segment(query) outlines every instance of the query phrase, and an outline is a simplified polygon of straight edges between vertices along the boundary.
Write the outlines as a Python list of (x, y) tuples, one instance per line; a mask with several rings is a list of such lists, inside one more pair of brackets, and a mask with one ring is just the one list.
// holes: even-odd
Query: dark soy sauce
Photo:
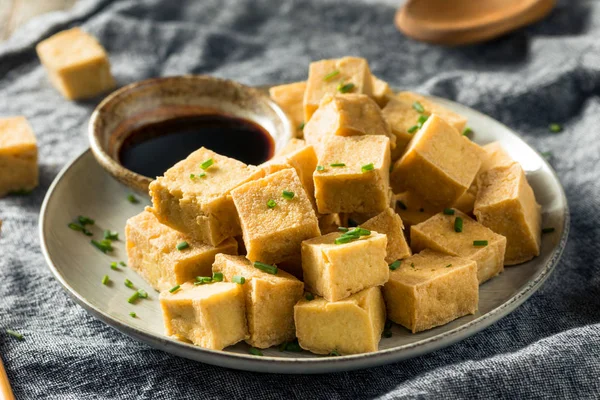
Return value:
[(123, 166), (139, 174), (152, 178), (163, 175), (165, 171), (181, 160), (185, 159), (189, 154), (203, 146), (215, 152), (241, 161), (247, 164), (257, 165), (271, 158), (274, 151), (274, 143), (272, 138), (264, 128), (254, 122), (226, 115), (210, 114), (174, 118), (141, 126), (132, 131), (123, 143), (119, 151), (119, 158)]

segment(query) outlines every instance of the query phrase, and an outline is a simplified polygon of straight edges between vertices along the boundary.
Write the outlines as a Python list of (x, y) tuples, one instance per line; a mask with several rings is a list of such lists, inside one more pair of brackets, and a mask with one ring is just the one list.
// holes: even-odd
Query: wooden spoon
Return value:
[(15, 398), (13, 393), (3, 364), (0, 357), (0, 400), (14, 400)]
[(453, 45), (464, 45), (488, 40), (537, 21), (546, 16), (555, 6), (557, 0), (408, 0), (397, 12), (395, 18), (396, 27), (404, 33), (415, 39), (436, 44)]

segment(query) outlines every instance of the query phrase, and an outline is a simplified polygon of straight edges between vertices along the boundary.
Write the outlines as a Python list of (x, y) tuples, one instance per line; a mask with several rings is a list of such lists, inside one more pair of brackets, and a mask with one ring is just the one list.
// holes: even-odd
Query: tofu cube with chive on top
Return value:
[(402, 220), (391, 208), (387, 208), (386, 210), (374, 217), (361, 224), (360, 227), (371, 231), (375, 231), (386, 235), (387, 239), (386, 256), (385, 260), (388, 264), (400, 259), (408, 257), (412, 254), (404, 235), (404, 228)]
[(433, 251), (428, 249), (403, 260), (398, 268), (391, 272), (389, 281), (385, 284), (383, 291), (389, 319), (405, 327), (414, 333), (426, 330), (446, 324), (460, 317), (475, 313), (478, 307), (479, 291), (477, 275), (477, 265), (475, 261), (463, 258), (451, 256)]
[(221, 350), (248, 338), (244, 291), (240, 284), (227, 282), (216, 282), (211, 284), (199, 285), (185, 283), (175, 290), (161, 292), (159, 299), (162, 311), (166, 334), (181, 339), (187, 340), (198, 346), (210, 349)]
[(304, 284), (293, 276), (280, 269), (274, 269), (275, 274), (259, 269), (244, 257), (220, 254), (216, 256), (212, 271), (222, 273), (226, 281), (231, 282), (234, 276), (241, 276), (245, 277), (245, 284), (241, 286), (245, 293), (246, 310), (249, 332), (249, 336), (246, 342), (253, 347), (266, 348), (288, 341), (292, 341), (295, 337), (295, 329), (293, 315), (294, 306), (303, 295), (304, 289)]
[(93, 97), (114, 88), (116, 84), (111, 74), (109, 60), (106, 52), (100, 43), (91, 35), (76, 27), (71, 29), (60, 32), (40, 42), (36, 47), (37, 54), (48, 73), (53, 86), (66, 98), (70, 100), (78, 100)]
[(464, 194), (471, 185), (479, 170), (481, 163), (479, 152), (473, 146), (477, 146), (466, 139), (453, 127), (436, 114), (432, 114), (413, 138), (402, 157), (394, 163), (390, 181), (395, 194), (407, 190), (412, 190), (425, 200), (436, 206), (443, 207), (450, 206)]
[(34, 189), (38, 184), (38, 152), (36, 139), (31, 127), (28, 122), (24, 117), (11, 117), (7, 118), (0, 118), (0, 198), (9, 193), (25, 194)]
[(387, 136), (390, 140), (390, 146), (395, 149), (396, 143), (396, 138), (392, 133), (389, 125), (383, 116), (379, 107), (369, 96), (361, 94), (340, 94), (332, 96), (328, 95), (321, 100), (319, 107), (304, 127), (304, 137), (307, 143), (313, 145), (318, 155), (322, 154), (324, 141), (331, 135), (344, 136), (375, 135)]
[(271, 87), (269, 90), (270, 97), (277, 103), (290, 119), (297, 132), (297, 137), (303, 137), (304, 111), (303, 102), (305, 90), (307, 85), (306, 81), (302, 81)]
[(380, 135), (346, 137), (338, 136), (330, 136), (325, 143), (324, 151), (319, 158), (318, 166), (313, 175), (315, 187), (315, 195), (318, 211), (323, 214), (338, 213), (379, 213), (388, 208), (390, 203), (389, 178), (390, 155), (389, 138)]
[(336, 232), (304, 241), (302, 245), (302, 260), (303, 276), (305, 284), (309, 290), (329, 301), (335, 301), (340, 300), (369, 287), (382, 285), (388, 280), (389, 274), (388, 264), (385, 260), (386, 254), (387, 239), (386, 235), (360, 228), (353, 228), (344, 233)]
[(146, 209), (154, 214), (161, 223), (181, 232), (189, 237), (210, 245), (215, 246), (227, 238), (239, 235), (241, 230), (237, 213), (231, 195), (233, 189), (247, 182), (264, 176), (264, 172), (256, 167), (247, 165), (237, 160), (221, 155), (203, 147), (192, 153), (184, 160), (177, 163), (149, 185), (149, 191), (152, 198), (152, 207)]
[(385, 305), (380, 287), (371, 287), (338, 301), (330, 302), (321, 297), (315, 296), (310, 300), (304, 298), (299, 301), (294, 308), (294, 313), (296, 329), (299, 345), (304, 349), (317, 354), (329, 354), (346, 355), (378, 351), (379, 342), (385, 325), (386, 315)]
[[(427, 248), (450, 255), (469, 259), (477, 262), (477, 272), (479, 284), (483, 283), (504, 271), (504, 257), (506, 246), (506, 238), (494, 232), (471, 218), (457, 209), (449, 209), (435, 215), (426, 221), (411, 227), (411, 247), (414, 252), (419, 252)], [(456, 232), (454, 225), (457, 218), (462, 219), (462, 232)], [(478, 241), (485, 242), (485, 245), (473, 245)]]
[(210, 276), (215, 256), (220, 253), (236, 255), (238, 246), (237, 241), (233, 238), (228, 238), (216, 246), (212, 246), (189, 238), (177, 231), (165, 225), (160, 224), (154, 215), (146, 210), (128, 220), (125, 229), (128, 265), (158, 291), (165, 290), (188, 281), (194, 280), (196, 276)]
[[(320, 235), (317, 217), (303, 185), (295, 169), (290, 168), (275, 173), (254, 181), (245, 184), (231, 191), (232, 198), (238, 213), (243, 235), (243, 239), (247, 252), (246, 257), (252, 261), (260, 261), (269, 264), (274, 264), (299, 255), (302, 241)], [(284, 191), (293, 193), (292, 197), (284, 195)]]
[(506, 244), (505, 265), (513, 265), (525, 262), (539, 255), (541, 242), (541, 207), (537, 202), (533, 191), (520, 164), (515, 162), (507, 166), (501, 165), (490, 169), (478, 176), (478, 191), (474, 207), (474, 213), (478, 221), (495, 232), (506, 237)]
[[(322, 98), (326, 95), (333, 95), (337, 93), (346, 92), (364, 94), (371, 96), (373, 93), (373, 86), (371, 73), (366, 59), (355, 57), (344, 57), (339, 59), (329, 59), (312, 62), (309, 67), (308, 79), (303, 101), (304, 109), (304, 122), (308, 123), (316, 110), (318, 109)], [(344, 86), (351, 89), (346, 90)]]

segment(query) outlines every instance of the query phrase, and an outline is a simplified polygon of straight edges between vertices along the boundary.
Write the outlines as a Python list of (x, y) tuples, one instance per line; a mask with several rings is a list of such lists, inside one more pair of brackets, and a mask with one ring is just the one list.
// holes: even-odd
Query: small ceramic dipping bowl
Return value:
[(97, 106), (90, 119), (88, 130), (91, 149), (99, 164), (116, 179), (139, 193), (148, 193), (148, 185), (155, 177), (143, 176), (124, 167), (120, 162), (119, 155), (120, 148), (131, 132), (143, 125), (157, 123), (171, 119), (208, 114), (223, 114), (251, 121), (261, 126), (273, 138), (275, 154), (285, 146), (294, 133), (292, 125), (285, 113), (271, 100), (265, 91), (243, 85), (233, 81), (208, 76), (190, 75), (152, 79), (130, 84), (112, 93)]

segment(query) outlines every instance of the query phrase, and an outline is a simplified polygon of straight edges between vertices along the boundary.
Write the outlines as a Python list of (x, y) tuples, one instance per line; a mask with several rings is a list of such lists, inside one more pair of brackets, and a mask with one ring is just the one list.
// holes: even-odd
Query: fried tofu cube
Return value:
[(294, 309), (297, 336), (299, 344), (302, 348), (317, 354), (328, 354), (335, 351), (341, 355), (354, 354), (377, 351), (379, 342), (384, 328), (386, 316), (385, 305), (380, 287), (371, 287), (339, 301), (330, 302), (320, 297), (316, 297), (312, 300), (301, 299)]
[(371, 231), (369, 235), (346, 243), (336, 244), (336, 240), (343, 234), (336, 232), (307, 240), (302, 243), (302, 266), (305, 285), (316, 294), (323, 297), (328, 301), (335, 301), (340, 300), (369, 287), (383, 285), (389, 277), (389, 269), (388, 264), (385, 260), (386, 254), (387, 239), (386, 235)]
[(36, 139), (31, 127), (24, 117), (10, 117), (8, 118), (0, 118), (0, 197), (10, 193), (28, 192), (34, 189), (38, 184), (38, 152)]
[(172, 336), (189, 341), (198, 346), (209, 349), (221, 350), (248, 338), (245, 307), (245, 295), (241, 285), (235, 283), (217, 282), (212, 284), (196, 285), (189, 283), (181, 284), (180, 289), (171, 293), (167, 291), (161, 292), (159, 298), (162, 311), (166, 334)]
[(199, 241), (215, 246), (227, 238), (239, 235), (241, 230), (237, 213), (231, 197), (231, 190), (246, 182), (263, 176), (264, 172), (256, 167), (249, 166), (237, 160), (220, 155), (203, 147), (189, 155), (186, 159), (176, 164), (150, 184), (149, 189), (153, 205), (149, 210), (155, 215), (160, 222)]
[[(211, 276), (212, 265), (218, 253), (232, 254), (236, 256), (238, 246), (235, 238), (228, 238), (218, 245), (214, 247), (189, 238), (179, 232), (160, 223), (153, 214), (147, 211), (143, 212), (129, 219), (125, 228), (128, 265), (158, 291), (167, 290), (179, 284), (189, 281), (194, 280), (196, 276)], [(176, 246), (183, 242), (188, 242), (188, 247), (180, 251)]]
[(473, 184), (469, 188), (466, 192), (461, 195), (452, 206), (452, 208), (455, 208), (467, 214), (472, 214), (474, 208), (474, 204), (477, 192), (476, 179)]
[(423, 126), (415, 135), (402, 157), (395, 163), (391, 176), (392, 189), (397, 193), (410, 189), (435, 206), (445, 206), (452, 205), (470, 187), (476, 176), (481, 165), (481, 161), (477, 152), (470, 141), (466, 141), (460, 133), (441, 118), (434, 114), (428, 118)]
[(401, 218), (405, 226), (409, 228), (411, 226), (425, 221), (440, 211), (440, 208), (425, 201), (422, 198), (411, 191), (407, 191), (394, 195), (395, 201), (395, 211)]
[(303, 105), (304, 93), (307, 85), (305, 81), (303, 81), (271, 87), (269, 90), (270, 97), (277, 103), (290, 119), (293, 125), (297, 130), (298, 135), (302, 136), (302, 126), (304, 122), (304, 109)]
[(508, 166), (515, 162), (512, 158), (506, 151), (499, 142), (493, 142), (486, 145), (482, 146), (483, 150), (487, 153), (487, 157), (482, 158), (482, 164), (480, 170), (480, 174), (494, 167), (499, 166)]
[(92, 36), (79, 28), (73, 28), (58, 33), (39, 43), (36, 47), (37, 54), (48, 73), (51, 83), (66, 99), (74, 100), (90, 98), (114, 88), (116, 84), (111, 74), (109, 60), (106, 52), (100, 43)]
[(382, 109), (387, 103), (390, 97), (393, 93), (388, 83), (378, 78), (374, 75), (372, 75), (372, 97), (379, 106)]
[(345, 85), (350, 85), (345, 93), (356, 93), (371, 96), (373, 92), (371, 73), (366, 59), (354, 57), (345, 57), (338, 59), (320, 60), (309, 65), (309, 73), (303, 101), (304, 109), (304, 120), (307, 124), (314, 113), (319, 107), (321, 101), (325, 95), (333, 95), (340, 92), (340, 88)]
[(378, 106), (369, 96), (358, 94), (346, 94), (324, 97), (314, 115), (304, 128), (304, 137), (308, 144), (313, 145), (318, 155), (322, 152), (324, 143), (330, 135), (345, 136), (370, 135), (386, 135), (390, 140), (391, 148), (395, 147), (395, 137), (391, 132), (389, 125), (384, 119)]
[(249, 337), (246, 342), (256, 348), (267, 348), (295, 338), (294, 312), (294, 305), (302, 298), (304, 290), (304, 284), (293, 276), (280, 269), (273, 275), (254, 267), (251, 262), (244, 257), (219, 254), (216, 258), (212, 271), (223, 273), (225, 280), (231, 282), (234, 276), (244, 276), (245, 284), (241, 285), (245, 293), (246, 311), (249, 333)]
[[(247, 258), (252, 261), (259, 261), (270, 264), (274, 264), (300, 254), (301, 245), (302, 241), (320, 235), (317, 218), (311, 203), (299, 177), (294, 169), (286, 169), (240, 186), (231, 192), (240, 219), (244, 241), (247, 251)], [(293, 198), (284, 198), (283, 191), (293, 193)]]
[(315, 188), (315, 195), (318, 211), (323, 214), (336, 213), (371, 213), (384, 211), (390, 204), (389, 179), (390, 154), (388, 138), (384, 136), (363, 136), (345, 137), (333, 136), (329, 137), (325, 144), (324, 150), (318, 161), (318, 166), (313, 176)]
[(478, 221), (495, 232), (506, 237), (507, 241), (504, 265), (513, 265), (525, 262), (539, 255), (541, 242), (541, 207), (537, 202), (533, 191), (520, 164), (514, 163), (508, 166), (495, 167), (485, 172), (478, 177), (478, 191), (474, 209), (474, 213)]
[(412, 254), (404, 235), (404, 227), (401, 219), (390, 207), (381, 213), (360, 225), (362, 228), (384, 234), (387, 236), (386, 256), (385, 260), (388, 264), (400, 259), (408, 257)]
[[(417, 101), (424, 109), (423, 115), (430, 115), (435, 114), (444, 120), (450, 125), (454, 127), (458, 132), (462, 133), (467, 123), (467, 118), (466, 118), (431, 100), (426, 97), (413, 92), (404, 91), (406, 92), (400, 92), (396, 94), (395, 98), (408, 104), (412, 107)], [(417, 118), (415, 119), (413, 124), (415, 124), (419, 116), (417, 113)]]
[(468, 259), (451, 256), (429, 250), (425, 250), (420, 253), (403, 260), (399, 268), (391, 272), (389, 281), (385, 285), (383, 291), (389, 319), (405, 327), (415, 333), (443, 325), (463, 316), (476, 313), (478, 306), (479, 290), (477, 276), (477, 267), (476, 262)]
[[(411, 227), (411, 247), (414, 252), (419, 252), (427, 248), (450, 255), (469, 259), (477, 262), (477, 275), (480, 284), (503, 272), (504, 268), (504, 256), (506, 248), (506, 238), (494, 232), (455, 208), (435, 215), (426, 221)], [(462, 232), (455, 232), (455, 222), (458, 217), (462, 220)], [(452, 211), (453, 215), (447, 215)]]

